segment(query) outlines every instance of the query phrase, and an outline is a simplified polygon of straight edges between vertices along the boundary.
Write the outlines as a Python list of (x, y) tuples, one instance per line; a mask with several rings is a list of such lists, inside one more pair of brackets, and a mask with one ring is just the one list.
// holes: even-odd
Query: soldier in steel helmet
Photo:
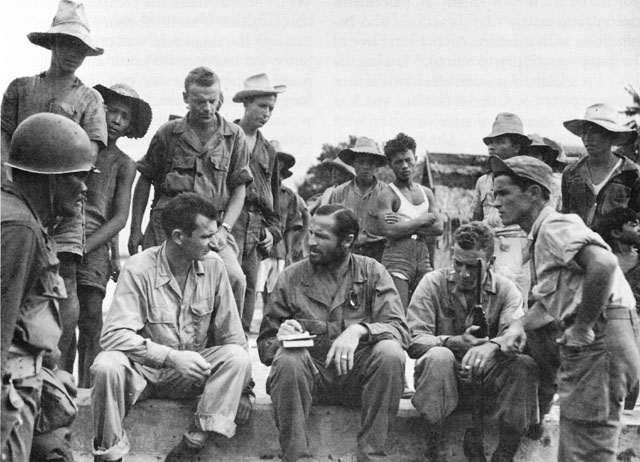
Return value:
[[(17, 462), (29, 460), (35, 427), (43, 429), (40, 421), (41, 395), (46, 368), (54, 371), (49, 377), (73, 394), (73, 377), (61, 370), (55, 370), (61, 326), (58, 308), (58, 302), (66, 297), (65, 285), (59, 274), (55, 243), (46, 230), (54, 224), (56, 217), (73, 215), (87, 188), (83, 180), (94, 167), (90, 140), (84, 130), (76, 123), (60, 115), (41, 113), (27, 118), (15, 131), (6, 165), (12, 168), (13, 182), (3, 185), (1, 195), (2, 216), (1, 221), (1, 333), (1, 371), (2, 375), (1, 436), (2, 459)], [(72, 460), (70, 448), (60, 447), (61, 460)], [(51, 431), (55, 425), (50, 421), (46, 426)]]

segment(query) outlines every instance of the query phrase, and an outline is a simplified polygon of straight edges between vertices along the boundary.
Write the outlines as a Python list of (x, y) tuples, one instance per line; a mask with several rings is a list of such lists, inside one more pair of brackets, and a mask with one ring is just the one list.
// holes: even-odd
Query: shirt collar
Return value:
[[(233, 131), (231, 126), (218, 112), (215, 115), (217, 121), (218, 127), (218, 132), (225, 136), (229, 136), (233, 135)], [(173, 133), (183, 133), (186, 129), (189, 113), (189, 111), (184, 117), (176, 120), (173, 129)]]
[(533, 224), (530, 232), (528, 235), (527, 239), (533, 242), (536, 238), (543, 221), (555, 210), (550, 206), (545, 206), (539, 214)]
[[(168, 261), (166, 254), (166, 241), (158, 248), (157, 260), (155, 289), (170, 282), (172, 277), (172, 273)], [(198, 277), (204, 276), (204, 267), (201, 261), (196, 260), (192, 262), (190, 273), (193, 272)]]

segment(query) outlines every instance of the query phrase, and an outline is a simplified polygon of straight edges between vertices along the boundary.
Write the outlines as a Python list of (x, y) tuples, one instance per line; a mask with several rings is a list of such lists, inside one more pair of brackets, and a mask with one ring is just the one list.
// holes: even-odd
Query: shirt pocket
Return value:
[(209, 150), (206, 154), (206, 158), (214, 172), (228, 172), (230, 163), (230, 152), (225, 147), (222, 142), (215, 147)]
[(189, 308), (191, 313), (193, 328), (193, 341), (195, 350), (198, 351), (205, 347), (208, 336), (209, 329), (214, 309), (213, 299), (204, 299), (191, 303)]
[(364, 321), (367, 317), (365, 300), (366, 296), (366, 291), (363, 282), (354, 282), (353, 286), (348, 294), (342, 305), (342, 312), (346, 327), (347, 326)]
[(146, 332), (141, 333), (143, 337), (152, 338), (155, 342), (167, 345), (172, 348), (179, 348), (179, 339), (177, 331), (177, 314), (175, 310), (168, 307), (160, 306), (154, 306), (149, 308), (147, 315)]

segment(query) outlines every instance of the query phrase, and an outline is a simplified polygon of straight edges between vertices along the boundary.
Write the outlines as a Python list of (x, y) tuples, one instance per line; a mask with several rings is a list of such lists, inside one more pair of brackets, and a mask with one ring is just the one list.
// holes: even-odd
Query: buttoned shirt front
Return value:
[(153, 247), (131, 257), (120, 275), (112, 303), (106, 318), (101, 337), (101, 347), (105, 350), (115, 350), (123, 352), (133, 361), (153, 369), (161, 369), (169, 352), (173, 350), (190, 350), (198, 352), (209, 346), (228, 344), (237, 344), (246, 348), (246, 342), (224, 264), (216, 254), (210, 252), (203, 261), (193, 261), (183, 293), (170, 269), (166, 254), (166, 243), (158, 247)]
[(360, 190), (356, 183), (356, 178), (335, 187), (331, 194), (328, 203), (331, 204), (337, 203), (349, 208), (357, 214), (360, 230), (355, 246), (359, 246), (377, 242), (383, 241), (384, 237), (378, 234), (378, 221), (376, 208), (379, 194), (385, 189), (386, 185), (375, 177), (373, 183), (363, 194)]
[[(447, 337), (463, 334), (472, 324), (473, 318), (472, 306), (468, 308), (464, 293), (458, 289), (455, 279), (455, 271), (451, 268), (442, 268), (426, 274), (417, 287), (408, 308), (408, 321), (411, 337), (411, 344), (408, 351), (411, 358), (418, 358), (432, 347), (442, 345)], [(507, 329), (513, 320), (523, 316), (522, 299), (519, 291), (512, 281), (489, 270), (482, 289), (482, 304), (487, 321), (489, 338), (498, 337)]]
[(249, 165), (249, 153), (244, 134), (240, 128), (216, 114), (218, 129), (204, 145), (188, 123), (189, 114), (184, 118), (169, 121), (159, 128), (152, 140), (146, 154), (137, 164), (138, 171), (152, 182), (155, 188), (154, 207), (161, 209), (170, 198), (182, 192), (196, 192), (212, 202), (217, 209), (222, 212), (226, 210), (231, 193), (237, 186), (250, 183), (253, 179)]
[[(575, 262), (575, 257), (581, 249), (588, 245), (594, 245), (610, 251), (609, 247), (599, 235), (587, 227), (578, 215), (572, 214), (560, 214), (547, 205), (541, 212), (533, 224), (529, 237), (533, 243), (532, 262), (535, 270), (532, 275), (532, 295), (536, 301), (529, 316), (538, 319), (550, 315), (557, 320), (561, 320), (572, 314), (582, 302), (583, 285), (585, 270)], [(635, 299), (620, 267), (616, 266), (611, 292), (607, 304), (632, 308), (635, 308)]]
[(276, 337), (280, 324), (287, 319), (296, 319), (309, 334), (317, 335), (314, 346), (309, 351), (316, 360), (324, 361), (333, 341), (350, 325), (361, 324), (367, 328), (369, 336), (360, 344), (372, 344), (384, 339), (396, 339), (405, 349), (408, 344), (408, 333), (401, 301), (391, 277), (381, 264), (370, 258), (352, 254), (336, 274), (330, 276), (321, 268), (314, 268), (308, 258), (285, 268), (277, 282), (265, 312), (258, 340), (258, 347), (261, 359), (264, 364), (270, 365), (278, 348)]

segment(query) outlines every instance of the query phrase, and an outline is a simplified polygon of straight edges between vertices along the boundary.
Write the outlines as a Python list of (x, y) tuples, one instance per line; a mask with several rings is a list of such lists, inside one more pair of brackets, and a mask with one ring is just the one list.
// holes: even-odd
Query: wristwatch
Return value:
[(232, 226), (227, 223), (223, 222), (220, 226), (225, 229), (228, 233), (231, 233), (232, 231)]

